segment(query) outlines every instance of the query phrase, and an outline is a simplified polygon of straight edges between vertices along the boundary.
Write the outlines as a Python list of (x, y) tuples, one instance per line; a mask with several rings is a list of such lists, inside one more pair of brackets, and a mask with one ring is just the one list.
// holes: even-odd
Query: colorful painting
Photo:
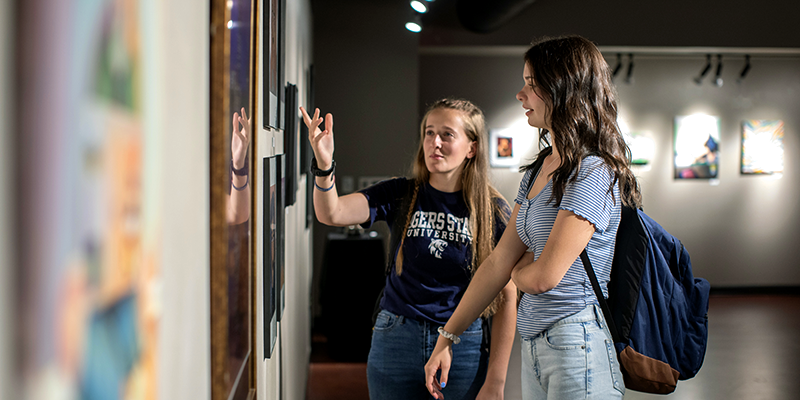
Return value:
[(719, 117), (700, 114), (687, 116), (680, 116), (675, 118), (674, 152), (674, 179), (718, 179), (720, 131)]
[[(489, 147), (490, 165), (493, 167), (500, 167), (517, 168), (532, 150), (532, 146), (538, 135), (527, 126), (522, 128), (491, 129), (489, 133)], [(529, 154), (532, 156), (536, 154)]]
[(741, 174), (776, 174), (783, 173), (784, 155), (783, 143), (784, 131), (784, 122), (780, 120), (744, 120), (742, 124), (742, 143)]
[(278, 281), (277, 258), (278, 254), (277, 233), (277, 206), (278, 200), (277, 157), (264, 157), (263, 162), (264, 179), (263, 186), (263, 202), (264, 206), (263, 215), (263, 276), (264, 345), (264, 359), (271, 358), (277, 336), (277, 318), (276, 314), (279, 285)]
[(161, 148), (154, 131), (145, 129), (147, 114), (143, 94), (144, 54), (156, 51), (144, 39), (139, 18), (141, 4), (136, 0), (100, 0), (74, 2), (54, 25), (38, 27), (41, 37), (47, 37), (59, 50), (57, 54), (47, 54), (34, 70), (26, 71), (38, 82), (47, 82), (45, 101), (20, 107), (32, 113), (22, 119), (32, 123), (20, 146), (38, 157), (21, 159), (27, 185), (20, 195), (29, 206), (24, 208), (22, 220), (33, 222), (25, 228), (23, 243), (30, 243), (21, 251), (23, 291), (22, 309), (24, 332), (22, 354), (25, 398), (135, 399), (156, 398), (161, 276), (161, 186), (163, 178), (156, 165)]
[(623, 137), (631, 152), (631, 164), (637, 166), (644, 166), (650, 164), (653, 158), (655, 151), (655, 144), (650, 134), (645, 132), (630, 132), (628, 133), (623, 133)]

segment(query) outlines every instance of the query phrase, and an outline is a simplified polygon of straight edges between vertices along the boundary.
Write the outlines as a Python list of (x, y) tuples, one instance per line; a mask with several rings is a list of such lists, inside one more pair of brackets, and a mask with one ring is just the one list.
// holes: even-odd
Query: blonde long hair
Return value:
[[(494, 234), (495, 218), (500, 218), (507, 224), (509, 215), (500, 210), (495, 199), (503, 196), (491, 185), (488, 175), (488, 138), (484, 115), (481, 109), (468, 100), (449, 98), (444, 98), (433, 103), (427, 110), (421, 122), (419, 146), (412, 168), (412, 174), (415, 185), (401, 238), (396, 261), (396, 274), (401, 275), (403, 262), (403, 246), (421, 183), (429, 182), (430, 174), (426, 166), (423, 146), (428, 116), (434, 111), (443, 108), (461, 111), (463, 124), (467, 138), (475, 143), (475, 155), (471, 158), (467, 158), (460, 177), (463, 197), (469, 212), (470, 229), (473, 237), (471, 244), (472, 256), (469, 267), (473, 275), (482, 262), (486, 259), (494, 248)], [(503, 297), (499, 295), (481, 316), (486, 316), (494, 314)]]

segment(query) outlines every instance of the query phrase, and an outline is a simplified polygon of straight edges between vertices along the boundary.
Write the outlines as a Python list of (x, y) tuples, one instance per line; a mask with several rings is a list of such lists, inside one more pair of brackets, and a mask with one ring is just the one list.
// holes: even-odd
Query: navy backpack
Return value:
[[(694, 377), (702, 365), (706, 350), (708, 331), (708, 310), (710, 286), (706, 279), (693, 277), (690, 257), (682, 243), (641, 210), (623, 205), (608, 288), (609, 298), (605, 300), (585, 249), (581, 254), (581, 258), (605, 317), (614, 341), (626, 388), (649, 393), (668, 394), (675, 390), (678, 381)], [(532, 178), (541, 164), (534, 162)], [(541, 155), (536, 162), (545, 158)]]

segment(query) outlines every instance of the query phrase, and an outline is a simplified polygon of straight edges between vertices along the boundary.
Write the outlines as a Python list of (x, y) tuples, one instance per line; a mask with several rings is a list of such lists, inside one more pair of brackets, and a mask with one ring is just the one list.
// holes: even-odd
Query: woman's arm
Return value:
[[(505, 230), (501, 239), (498, 244), (477, 270), (459, 304), (443, 330), (459, 336), (474, 321), (508, 283), (514, 266), (527, 247), (520, 239), (515, 228)], [(452, 342), (440, 335), (431, 357), (425, 367), (426, 375), (426, 384), (431, 394), (437, 399), (441, 399), (440, 384), (435, 378), (437, 371), (441, 369), (441, 383), (446, 383), (452, 357)], [(519, 208), (517, 203), (511, 216), (509, 225), (514, 225)]]
[[(226, 218), (229, 225), (235, 225), (240, 224), (248, 220), (250, 215), (250, 204), (251, 194), (248, 175), (236, 175), (231, 170), (231, 184), (230, 195), (228, 199)], [(233, 168), (238, 169), (244, 168), (250, 139), (250, 121), (247, 117), (244, 107), (241, 107), (241, 114), (234, 112), (232, 119), (232, 123), (233, 127), (231, 140), (232, 164)]]
[(509, 361), (516, 328), (516, 303), (517, 291), (514, 283), (510, 281), (502, 290), (504, 300), (492, 318), (491, 343), (487, 375), (483, 386), (476, 399), (477, 400), (503, 399)]
[[(369, 219), (369, 207), (366, 197), (360, 193), (355, 193), (340, 197), (335, 186), (335, 175), (331, 175), (322, 177), (313, 177), (315, 184), (313, 198), (315, 214), (321, 223), (332, 226), (345, 226), (363, 223)], [(333, 152), (334, 148), (333, 135), (333, 116), (329, 112), (324, 119), (320, 117), (320, 110), (316, 109), (313, 118), (309, 116), (304, 107), (299, 107), (309, 131), (309, 140), (313, 149), (318, 169), (327, 170), (333, 166)], [(320, 130), (319, 125), (325, 121), (325, 131)]]
[(591, 239), (594, 232), (594, 225), (584, 218), (579, 216), (568, 210), (559, 210), (555, 222), (540, 257), (535, 261), (527, 263), (521, 263), (512, 270), (511, 277), (514, 283), (525, 293), (537, 294), (546, 292), (556, 287)]

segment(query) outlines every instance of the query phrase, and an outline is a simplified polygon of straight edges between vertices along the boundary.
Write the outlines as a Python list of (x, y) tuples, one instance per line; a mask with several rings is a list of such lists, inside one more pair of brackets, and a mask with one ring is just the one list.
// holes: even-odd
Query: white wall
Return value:
[[(7, 327), (14, 326), (13, 306), (15, 302), (14, 280), (13, 267), (16, 255), (13, 237), (13, 195), (14, 191), (13, 172), (14, 165), (12, 132), (13, 128), (11, 119), (13, 91), (13, 32), (14, 28), (13, 17), (13, 6), (11, 0), (0, 0), (0, 254), (4, 255), (0, 259), (0, 326)], [(12, 363), (14, 355), (12, 341), (14, 331), (3, 328), (0, 332), (0, 393), (16, 399), (15, 377)]]
[(146, 106), (146, 125), (162, 142), (163, 153), (161, 160), (163, 181), (161, 185), (163, 196), (162, 273), (163, 285), (161, 291), (163, 308), (160, 321), (158, 372), (159, 399), (210, 399), (210, 312), (209, 171), (209, 72), (210, 66), (209, 3), (186, 0), (163, 1), (149, 0), (143, 3), (143, 14), (154, 23), (145, 32), (145, 45), (151, 45), (152, 54), (145, 53), (145, 96), (151, 100)]
[[(305, 399), (311, 344), (310, 323), (311, 253), (311, 231), (306, 228), (306, 183), (303, 177), (297, 184), (296, 204), (285, 208), (286, 232), (286, 303), (282, 319), (278, 324), (278, 337), (270, 359), (263, 359), (263, 342), (259, 339), (256, 346), (257, 384), (257, 398), (266, 400), (281, 399)], [(309, 68), (312, 63), (312, 22), (310, 0), (286, 0), (286, 57), (284, 65), (286, 82), (294, 84), (298, 87), (298, 105), (307, 105), (307, 80)], [(263, 102), (259, 101), (256, 117), (255, 160), (286, 153), (282, 130), (263, 130), (261, 120)], [(255, 219), (257, 224), (255, 242), (257, 270), (256, 282), (262, 282), (263, 250), (260, 225), (262, 220), (259, 210), (263, 209), (263, 196), (258, 190)], [(263, 285), (257, 284), (256, 311), (257, 315), (256, 338), (263, 338)], [(299, 171), (299, 146), (308, 138), (300, 137), (298, 127), (297, 147), (295, 153), (296, 167)], [(258, 74), (256, 88), (259, 93), (262, 89), (263, 73)], [(262, 163), (258, 162), (259, 176), (263, 171)], [(259, 51), (257, 57), (260, 64), (263, 57)], [(294, 109), (296, 117), (300, 112)], [(263, 65), (259, 70), (264, 72)]]

